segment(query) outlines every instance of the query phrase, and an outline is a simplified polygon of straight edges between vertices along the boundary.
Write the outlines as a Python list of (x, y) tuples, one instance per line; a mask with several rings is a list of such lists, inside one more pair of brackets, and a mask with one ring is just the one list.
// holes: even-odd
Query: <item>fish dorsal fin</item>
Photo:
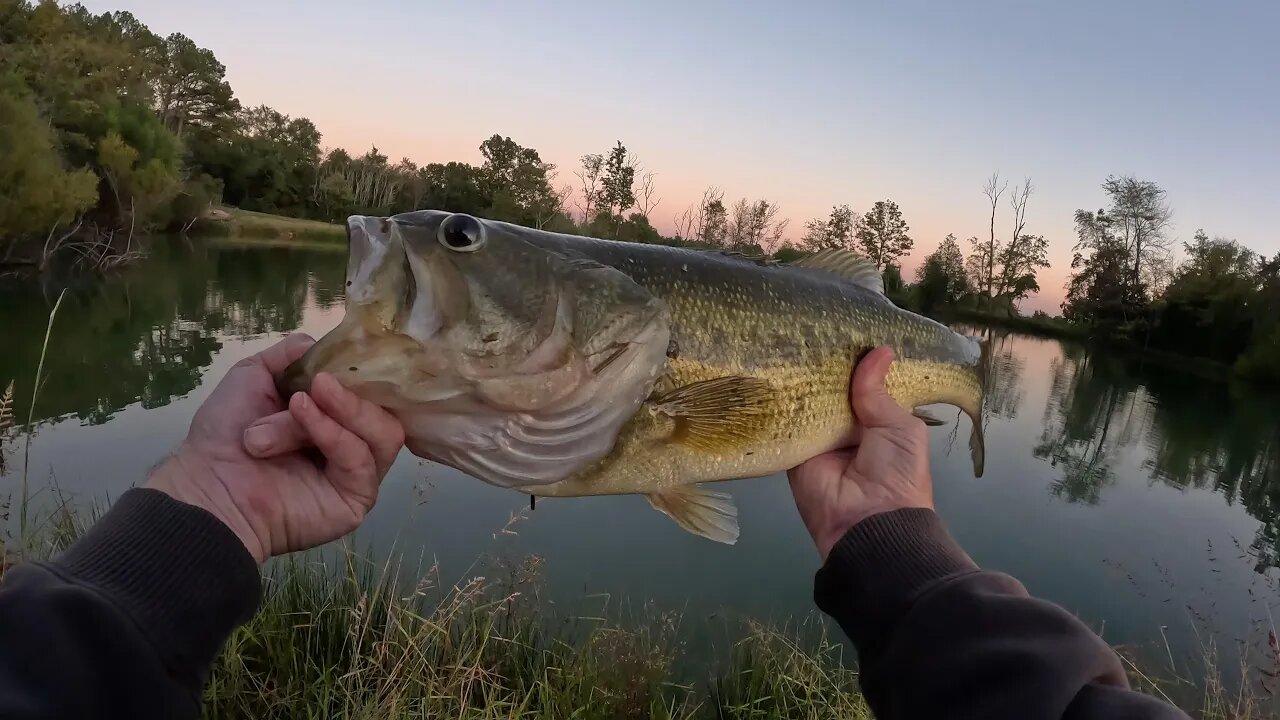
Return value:
[(793, 262), (791, 266), (824, 271), (847, 281), (883, 295), (884, 291), (883, 277), (872, 261), (848, 250), (835, 248), (822, 250)]
[(731, 497), (727, 494), (708, 491), (700, 485), (684, 485), (645, 495), (651, 505), (657, 510), (669, 516), (682, 527), (690, 532), (714, 541), (732, 545), (739, 538), (739, 528), (736, 508)]
[(736, 447), (755, 438), (763, 426), (762, 420), (774, 392), (766, 382), (757, 378), (741, 376), (725, 376), (682, 386), (653, 400), (654, 410), (674, 418), (676, 425), (673, 440), (707, 452), (720, 453), (732, 451)]

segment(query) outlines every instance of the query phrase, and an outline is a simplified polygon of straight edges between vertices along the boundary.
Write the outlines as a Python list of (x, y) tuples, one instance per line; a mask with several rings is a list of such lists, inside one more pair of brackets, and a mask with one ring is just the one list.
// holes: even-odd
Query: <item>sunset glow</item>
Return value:
[[(374, 145), (394, 159), (479, 162), (478, 143), (495, 131), (536, 149), (559, 168), (557, 186), (571, 182), (578, 157), (622, 141), (656, 174), (661, 202), (652, 220), (662, 230), (710, 184), (724, 189), (727, 202), (742, 196), (777, 201), (791, 220), (789, 236), (799, 237), (805, 221), (844, 203), (863, 213), (878, 199), (896, 200), (917, 243), (904, 275), (949, 232), (963, 239), (988, 232), (989, 210), (980, 191), (987, 175), (997, 170), (1014, 183), (1029, 175), (1035, 182), (1026, 231), (1048, 237), (1053, 267), (1040, 275), (1041, 292), (1022, 307), (1057, 312), (1075, 241), (1071, 213), (1105, 203), (1099, 184), (1109, 174), (1131, 174), (1161, 183), (1174, 209), (1174, 236), (1186, 241), (1197, 228), (1239, 240), (1265, 255), (1280, 251), (1271, 216), (1280, 196), (1280, 48), (1274, 41), (1280, 6), (1266, 0), (1217, 6), (1158, 2), (1046, 4), (899, 4), (852, 9), (841, 3), (809, 4), (805, 9), (714, 4), (655, 3), (615, 10), (596, 3), (371, 2), (290, 3), (232, 0), (211, 13), (208, 6), (160, 0), (92, 0), (91, 10), (130, 9), (158, 33), (182, 32), (217, 53), (241, 102), (310, 117), (324, 134), (323, 145), (361, 152)], [(1012, 217), (1002, 204), (996, 232), (1008, 236)]]

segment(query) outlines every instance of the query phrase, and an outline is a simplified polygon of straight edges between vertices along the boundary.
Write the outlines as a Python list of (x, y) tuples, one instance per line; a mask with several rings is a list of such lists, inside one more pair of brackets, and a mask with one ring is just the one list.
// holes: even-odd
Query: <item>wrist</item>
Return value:
[(881, 503), (869, 504), (847, 509), (833, 522), (824, 536), (816, 541), (821, 559), (825, 562), (836, 544), (857, 526), (876, 516), (900, 510), (920, 509), (932, 511), (932, 505), (924, 502), (916, 503), (899, 502), (895, 503)]
[(149, 473), (145, 486), (162, 492), (175, 500), (204, 510), (227, 527), (241, 542), (258, 565), (262, 565), (268, 557), (267, 547), (244, 514), (235, 505), (225, 487), (209, 463), (199, 458), (185, 443)]

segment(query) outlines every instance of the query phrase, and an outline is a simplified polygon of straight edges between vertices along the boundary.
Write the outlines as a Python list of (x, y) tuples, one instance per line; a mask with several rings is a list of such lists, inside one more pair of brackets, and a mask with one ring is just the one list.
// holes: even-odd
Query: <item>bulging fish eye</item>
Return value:
[(452, 214), (441, 223), (438, 232), (438, 239), (440, 243), (451, 250), (459, 252), (471, 252), (479, 249), (484, 243), (484, 227), (474, 218), (465, 214)]

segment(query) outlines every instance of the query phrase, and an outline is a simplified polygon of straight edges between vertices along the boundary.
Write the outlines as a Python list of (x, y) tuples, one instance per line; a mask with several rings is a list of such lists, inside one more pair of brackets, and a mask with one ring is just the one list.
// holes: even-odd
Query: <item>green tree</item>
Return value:
[(807, 222), (805, 232), (800, 241), (803, 248), (812, 251), (833, 248), (851, 249), (853, 245), (856, 218), (850, 206), (846, 204), (833, 207), (827, 220), (814, 219)]
[(866, 256), (876, 264), (877, 269), (883, 271), (889, 266), (895, 264), (913, 248), (913, 241), (907, 234), (909, 228), (895, 202), (888, 200), (876, 202), (870, 211), (865, 214), (860, 225), (856, 231), (856, 237)]
[(964, 259), (957, 240), (954, 234), (948, 234), (936, 250), (928, 255), (916, 273), (916, 288), (917, 300), (922, 310), (927, 313), (941, 306), (955, 304), (970, 289), (964, 266)]
[(1233, 363), (1251, 342), (1255, 313), (1253, 305), (1258, 299), (1258, 259), (1255, 253), (1232, 239), (1211, 238), (1202, 230), (1197, 230), (1192, 242), (1183, 244), (1188, 258), (1177, 270), (1163, 296), (1163, 303), (1151, 334), (1151, 342), (1160, 347), (1186, 354), (1206, 356)]
[(537, 151), (520, 145), (510, 138), (495, 134), (481, 144), (480, 149), (485, 160), (480, 169), (482, 186), (490, 199), (489, 214), (496, 219), (537, 226), (539, 220), (558, 210), (563, 199), (552, 189), (551, 181), (554, 176), (554, 165), (543, 162)]
[(1254, 379), (1280, 383), (1280, 315), (1275, 310), (1280, 307), (1280, 252), (1270, 258), (1260, 257), (1256, 265), (1259, 288), (1252, 304), (1253, 326), (1249, 348), (1237, 361), (1236, 368), (1244, 376)]
[[(0, 241), (25, 236), (44, 236), (53, 232), (55, 226), (67, 224), (98, 201), (97, 178), (90, 169), (64, 170), (62, 161), (54, 145), (53, 132), (39, 114), (34, 101), (25, 91), (6, 89), (0, 84), (0, 158), (5, 158), (0, 164)], [(13, 249), (11, 244), (0, 250), (0, 258), (8, 258)]]
[(1023, 234), (1013, 239), (1000, 250), (998, 261), (1000, 272), (995, 295), (1006, 307), (1011, 315), (1018, 301), (1026, 297), (1029, 293), (1039, 291), (1037, 277), (1038, 269), (1050, 267), (1047, 256), (1048, 244), (1044, 237)]
[(1110, 332), (1130, 323), (1142, 316), (1148, 303), (1146, 286), (1132, 282), (1132, 256), (1129, 246), (1112, 231), (1112, 219), (1103, 209), (1096, 212), (1076, 210), (1075, 221), (1078, 237), (1071, 266), (1073, 272), (1069, 280), (1063, 310), (1064, 317), (1071, 321), (1098, 326)]
[(635, 160), (620, 140), (611, 150), (604, 163), (603, 174), (600, 180), (601, 187), (598, 199), (598, 207), (612, 216), (620, 215), (635, 204), (634, 184), (636, 171)]
[(183, 34), (173, 33), (156, 46), (153, 52), (154, 70), (151, 74), (150, 83), (157, 113), (166, 127), (181, 137), (190, 129), (212, 132), (225, 131), (231, 127), (239, 106), (225, 77), (225, 67), (209, 50), (199, 47)]

